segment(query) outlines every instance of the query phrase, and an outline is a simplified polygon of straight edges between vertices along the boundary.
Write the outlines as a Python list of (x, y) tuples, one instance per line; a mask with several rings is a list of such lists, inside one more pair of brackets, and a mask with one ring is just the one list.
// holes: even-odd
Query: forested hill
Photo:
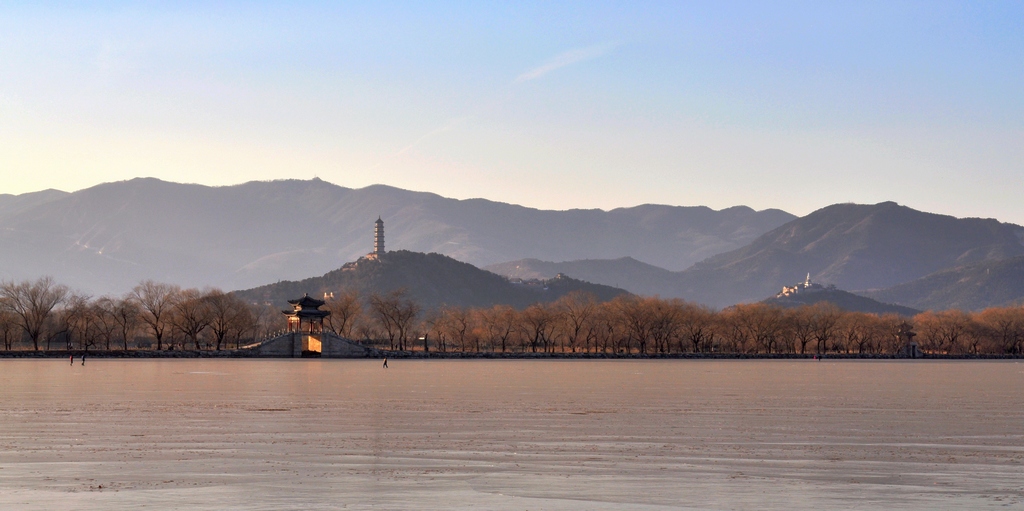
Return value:
[(789, 308), (793, 308), (821, 303), (830, 303), (847, 312), (859, 312), (875, 314), (895, 314), (906, 317), (913, 317), (922, 311), (913, 308), (881, 302), (873, 299), (838, 289), (824, 289), (812, 292), (803, 292), (781, 297), (777, 296), (764, 300), (764, 303)]
[(278, 306), (285, 306), (287, 300), (301, 297), (305, 294), (315, 297), (323, 297), (324, 293), (339, 293), (353, 289), (364, 296), (404, 289), (410, 298), (424, 308), (431, 309), (446, 305), (457, 306), (488, 307), (497, 304), (507, 304), (521, 309), (534, 303), (553, 301), (574, 291), (590, 293), (603, 302), (627, 292), (617, 288), (585, 282), (565, 277), (522, 283), (513, 283), (503, 277), (434, 252), (429, 254), (400, 250), (384, 253), (376, 260), (364, 258), (321, 276), (297, 281), (284, 281), (234, 293), (242, 299), (254, 302), (268, 301)]

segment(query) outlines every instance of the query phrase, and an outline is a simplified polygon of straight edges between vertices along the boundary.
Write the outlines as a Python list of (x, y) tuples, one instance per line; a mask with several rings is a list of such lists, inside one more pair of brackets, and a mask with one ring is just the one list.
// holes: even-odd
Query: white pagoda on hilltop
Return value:
[(790, 296), (795, 294), (820, 291), (826, 288), (820, 284), (812, 282), (810, 277), (810, 273), (808, 273), (804, 282), (803, 283), (799, 283), (793, 286), (784, 286), (781, 292), (776, 295), (776, 298), (780, 298)]

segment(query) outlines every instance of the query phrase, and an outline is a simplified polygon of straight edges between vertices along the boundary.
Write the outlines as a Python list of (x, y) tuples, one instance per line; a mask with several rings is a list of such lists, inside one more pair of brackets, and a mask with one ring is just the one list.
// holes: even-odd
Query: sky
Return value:
[(105, 182), (149, 176), (177, 182), (228, 185), (254, 180), (317, 177), (352, 189), (378, 183), (459, 198), (484, 198), (546, 209), (613, 208), (648, 203), (784, 209), (799, 216), (837, 202), (873, 203), (891, 200), (925, 211), (1024, 222), (1024, 2), (899, 2), (779, 2), (224, 2), (122, 3), (118, 2), (0, 3), (0, 193), (18, 194), (49, 188), (73, 191)]

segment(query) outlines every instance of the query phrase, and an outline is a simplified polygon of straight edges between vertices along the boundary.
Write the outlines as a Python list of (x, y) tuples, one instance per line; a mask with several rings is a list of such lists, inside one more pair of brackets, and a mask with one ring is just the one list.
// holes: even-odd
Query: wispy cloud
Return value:
[(431, 137), (438, 134), (449, 131), (468, 121), (474, 117), (474, 115), (469, 115), (450, 120), (450, 121), (428, 132), (417, 139), (394, 154), (396, 157), (404, 154), (414, 148), (422, 142)]
[[(540, 66), (524, 72), (515, 79), (512, 85), (536, 79), (554, 71), (570, 65), (600, 57), (610, 52), (620, 45), (618, 41), (585, 47), (573, 49), (555, 56)], [(368, 170), (374, 170), (384, 165), (388, 162), (402, 156), (439, 134), (457, 129), (478, 117), (483, 113), (507, 101), (514, 93), (514, 89), (511, 85), (506, 87), (499, 97), (477, 108), (473, 113), (451, 119), (443, 124), (429, 131), (373, 166)]]
[(597, 58), (602, 56), (608, 53), (618, 46), (619, 42), (611, 42), (582, 48), (578, 48), (570, 50), (555, 56), (540, 66), (527, 71), (519, 75), (514, 81), (514, 83), (521, 83), (539, 78), (551, 72), (573, 64)]

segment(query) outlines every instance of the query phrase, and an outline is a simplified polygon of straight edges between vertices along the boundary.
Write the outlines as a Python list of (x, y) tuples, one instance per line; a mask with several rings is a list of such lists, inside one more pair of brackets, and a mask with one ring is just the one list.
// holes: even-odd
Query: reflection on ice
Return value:
[(1024, 376), (1013, 362), (599, 361), (397, 361), (385, 372), (376, 361), (309, 360), (96, 360), (84, 367), (51, 360), (0, 360), (0, 509), (425, 509), (937, 509), (1022, 508), (1024, 501)]

